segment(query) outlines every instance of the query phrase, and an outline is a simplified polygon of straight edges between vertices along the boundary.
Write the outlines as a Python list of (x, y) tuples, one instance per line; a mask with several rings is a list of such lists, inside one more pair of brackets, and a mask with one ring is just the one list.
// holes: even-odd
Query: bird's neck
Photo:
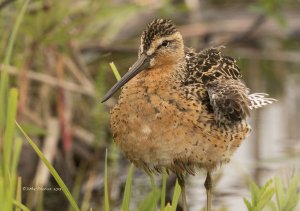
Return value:
[(164, 81), (169, 80), (167, 81), (179, 80), (182, 78), (184, 78), (184, 69), (186, 65), (185, 61), (183, 60), (184, 61), (179, 61), (175, 63), (168, 63), (166, 64), (158, 65), (150, 69), (145, 70), (139, 74), (139, 78), (149, 82), (157, 82)]

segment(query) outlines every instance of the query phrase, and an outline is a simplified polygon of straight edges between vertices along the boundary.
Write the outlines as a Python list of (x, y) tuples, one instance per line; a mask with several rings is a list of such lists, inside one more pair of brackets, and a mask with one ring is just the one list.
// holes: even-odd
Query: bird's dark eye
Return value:
[(161, 45), (165, 47), (168, 46), (169, 42), (170, 41), (164, 40)]

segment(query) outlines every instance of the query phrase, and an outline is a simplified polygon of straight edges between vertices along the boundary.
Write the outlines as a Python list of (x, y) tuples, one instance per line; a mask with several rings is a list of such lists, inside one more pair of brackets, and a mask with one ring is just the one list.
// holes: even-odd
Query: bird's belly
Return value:
[(223, 162), (228, 161), (231, 155), (245, 138), (250, 129), (247, 124), (241, 125), (237, 130), (227, 130), (212, 123), (210, 114), (206, 114), (205, 111), (201, 111), (201, 104), (196, 108), (178, 102), (178, 98), (170, 99), (155, 95), (143, 95), (127, 95), (126, 98), (121, 99), (111, 112), (111, 126), (114, 138), (117, 144), (124, 153), (126, 157), (137, 165), (151, 170), (166, 167), (175, 171), (182, 167), (189, 169), (193, 172), (195, 167), (210, 169)]

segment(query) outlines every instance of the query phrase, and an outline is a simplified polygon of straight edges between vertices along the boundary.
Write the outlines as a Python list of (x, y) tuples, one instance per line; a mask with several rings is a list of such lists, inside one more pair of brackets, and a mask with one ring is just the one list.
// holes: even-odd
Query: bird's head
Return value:
[(130, 80), (142, 71), (152, 69), (164, 65), (175, 65), (184, 59), (184, 46), (182, 37), (180, 33), (172, 22), (171, 20), (163, 19), (155, 19), (147, 26), (143, 33), (141, 37), (141, 44), (139, 49), (139, 53), (137, 61), (135, 62), (129, 70), (107, 93), (103, 98), (102, 103), (109, 99), (112, 95)]
[(180, 33), (172, 22), (171, 20), (163, 19), (156, 19), (150, 23), (146, 28), (141, 37), (141, 43), (139, 51), (139, 57), (144, 54), (148, 58), (149, 62), (149, 69), (160, 65), (169, 65), (173, 63), (177, 63), (180, 59), (184, 58), (184, 48), (183, 41), (182, 37)]

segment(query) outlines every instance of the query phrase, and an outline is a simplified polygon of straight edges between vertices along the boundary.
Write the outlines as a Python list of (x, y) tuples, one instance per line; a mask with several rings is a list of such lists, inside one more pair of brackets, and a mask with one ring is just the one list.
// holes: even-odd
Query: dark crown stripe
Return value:
[(144, 47), (144, 51), (147, 51), (150, 47), (151, 44), (155, 38), (160, 37), (168, 36), (173, 34), (177, 32), (177, 28), (176, 27), (171, 20), (165, 19), (156, 19), (150, 23), (146, 28), (142, 35), (142, 43)]

